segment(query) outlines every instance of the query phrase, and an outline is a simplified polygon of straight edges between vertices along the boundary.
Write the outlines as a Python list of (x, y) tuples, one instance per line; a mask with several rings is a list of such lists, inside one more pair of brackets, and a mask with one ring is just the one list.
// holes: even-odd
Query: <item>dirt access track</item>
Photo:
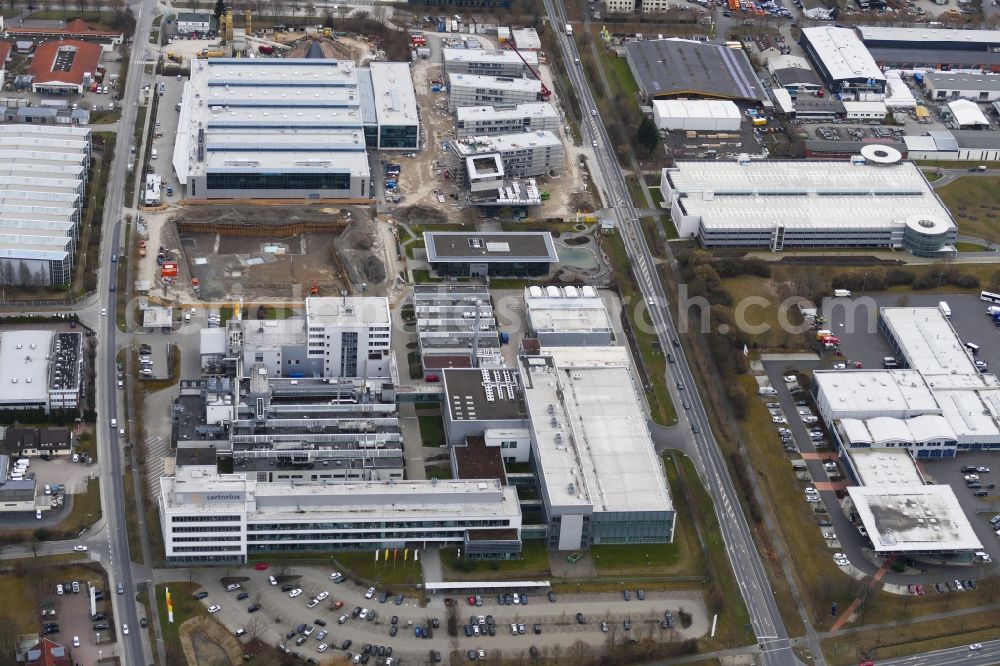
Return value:
[(353, 294), (356, 285), (363, 283), (377, 295), (386, 278), (381, 241), (367, 210), (350, 207), (296, 205), (290, 206), (198, 206), (175, 211), (160, 236), (161, 242), (171, 252), (176, 251), (182, 259), (180, 285), (188, 285), (192, 276), (200, 280), (202, 300), (216, 300), (238, 295), (254, 298), (273, 297), (302, 297), (315, 282), (321, 295), (339, 294), (343, 289)]
[(243, 650), (235, 637), (221, 624), (209, 617), (195, 617), (184, 622), (179, 628), (179, 636), (188, 666), (215, 666), (227, 662), (235, 666), (242, 663)]

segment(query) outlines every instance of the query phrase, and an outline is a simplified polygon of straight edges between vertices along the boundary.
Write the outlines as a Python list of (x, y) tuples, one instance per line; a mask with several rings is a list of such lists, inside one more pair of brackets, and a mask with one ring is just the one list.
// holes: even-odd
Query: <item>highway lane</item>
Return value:
[[(772, 665), (797, 663), (767, 575), (753, 541), (749, 526), (740, 508), (738, 496), (721, 451), (711, 431), (709, 419), (695, 388), (696, 384), (681, 347), (674, 348), (677, 363), (670, 365), (671, 394), (676, 405), (680, 403), (680, 393), (687, 393), (693, 409), (680, 411), (680, 426), (690, 428), (694, 444), (692, 456), (712, 497), (727, 550), (727, 555), (749, 612), (752, 625), (762, 649), (763, 663)], [(609, 138), (599, 116), (592, 113), (597, 107), (582, 67), (574, 41), (563, 34), (559, 39), (571, 83), (578, 95), (585, 115), (582, 128), (585, 140), (593, 142), (597, 171), (594, 175), (600, 182), (608, 205), (615, 217), (642, 293), (649, 305), (648, 309), (662, 347), (669, 350), (677, 338), (667, 299), (653, 262), (653, 258), (641, 230), (637, 214)], [(553, 26), (562, 29), (567, 23), (564, 8), (553, 0), (545, 0), (546, 11)]]
[[(102, 507), (107, 530), (109, 556), (106, 563), (111, 587), (123, 586), (125, 594), (111, 594), (114, 616), (119, 624), (119, 644), (121, 661), (129, 666), (149, 663), (144, 648), (144, 632), (140, 631), (135, 598), (136, 589), (132, 573), (127, 536), (120, 439), (116, 428), (111, 426), (111, 419), (118, 420), (115, 359), (117, 330), (115, 319), (114, 294), (108, 290), (117, 277), (112, 256), (119, 253), (123, 231), (124, 187), (127, 175), (127, 164), (138, 105), (149, 34), (156, 5), (155, 0), (143, 0), (140, 4), (131, 6), (137, 22), (125, 91), (121, 95), (122, 116), (117, 134), (115, 154), (105, 196), (102, 245), (100, 253), (102, 269), (98, 281), (98, 295), (101, 307), (108, 311), (94, 326), (99, 340), (96, 363), (97, 380), (97, 439)], [(122, 624), (130, 625), (130, 633), (126, 637), (120, 630)]]
[(954, 664), (961, 664), (965, 666), (994, 666), (1000, 663), (1000, 639), (981, 643), (982, 649), (973, 651), (966, 645), (905, 657), (881, 660), (877, 659), (873, 662), (878, 666), (950, 666)]

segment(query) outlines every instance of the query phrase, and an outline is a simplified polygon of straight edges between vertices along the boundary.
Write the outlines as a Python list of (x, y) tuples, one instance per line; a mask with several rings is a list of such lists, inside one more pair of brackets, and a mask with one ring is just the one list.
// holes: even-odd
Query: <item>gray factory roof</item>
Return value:
[(889, 485), (881, 486), (848, 487), (847, 490), (877, 552), (882, 553), (929, 552), (949, 552), (981, 549), (982, 545), (950, 486), (946, 485)]
[(913, 47), (906, 48), (869, 47), (869, 52), (876, 62), (882, 64), (911, 64), (924, 65), (949, 64), (955, 66), (995, 65), (1000, 65), (1000, 52), (984, 51), (969, 51), (949, 49), (937, 49)]
[(729, 99), (768, 101), (767, 94), (746, 55), (742, 50), (731, 49), (720, 45), (676, 39), (629, 41), (625, 46), (632, 72), (640, 88), (650, 97), (657, 97), (701, 95)]
[(928, 71), (924, 73), (924, 83), (931, 88), (969, 91), (1000, 91), (1000, 75)]
[(793, 67), (774, 70), (773, 75), (776, 81), (781, 85), (807, 84), (816, 85), (821, 85), (822, 82), (818, 74), (813, 69)]
[(460, 122), (474, 122), (478, 121), (531, 118), (560, 118), (559, 113), (550, 102), (530, 102), (509, 106), (482, 106), (460, 107), (456, 108), (456, 119)]
[(558, 255), (550, 232), (495, 232), (491, 233), (463, 232), (424, 232), (424, 237), (428, 261), (517, 262), (532, 260), (548, 262), (558, 262)]
[(379, 126), (415, 125), (419, 123), (415, 93), (413, 87), (410, 69), (408, 63), (371, 62), (370, 71), (374, 96), (374, 100)]
[(543, 350), (552, 358), (523, 357), (525, 377), (525, 399), (531, 418), (533, 453), (550, 504), (555, 506), (592, 505), (594, 512), (670, 511), (672, 507), (664, 472), (647, 427), (641, 396), (629, 366), (627, 349), (623, 347), (568, 347)]
[(443, 374), (446, 408), (453, 421), (464, 421), (521, 420), (526, 418), (523, 402), (523, 395), (516, 370), (503, 368), (492, 368), (488, 369), (444, 369)]
[[(522, 63), (522, 60), (514, 50), (469, 49), (459, 48), (443, 48), (442, 51), (444, 63), (451, 62), (496, 63)], [(532, 67), (537, 67), (538, 63), (537, 53), (530, 51), (525, 51), (520, 54)]]
[(306, 299), (306, 319), (309, 326), (317, 325), (328, 326), (354, 326), (374, 324), (384, 324), (390, 322), (388, 302), (385, 297), (310, 297)]
[(943, 42), (962, 46), (977, 45), (985, 46), (990, 45), (1000, 46), (1000, 31), (992, 30), (978, 30), (930, 28), (919, 27), (915, 28), (872, 26), (860, 26), (855, 29), (866, 44), (882, 42), (911, 42), (917, 45), (928, 43)]
[(802, 29), (802, 39), (806, 40), (833, 80), (844, 80), (871, 79), (885, 82), (885, 77), (866, 47), (853, 30), (833, 25), (824, 25)]

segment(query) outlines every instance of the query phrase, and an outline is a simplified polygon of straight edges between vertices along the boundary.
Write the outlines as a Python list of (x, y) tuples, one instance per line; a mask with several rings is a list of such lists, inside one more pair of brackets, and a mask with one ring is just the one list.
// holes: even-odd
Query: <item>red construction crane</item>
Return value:
[(543, 101), (548, 101), (551, 96), (551, 92), (541, 79), (540, 75), (535, 70), (525, 59), (511, 42), (508, 42), (508, 47), (516, 53), (531, 73), (541, 84), (541, 96)]

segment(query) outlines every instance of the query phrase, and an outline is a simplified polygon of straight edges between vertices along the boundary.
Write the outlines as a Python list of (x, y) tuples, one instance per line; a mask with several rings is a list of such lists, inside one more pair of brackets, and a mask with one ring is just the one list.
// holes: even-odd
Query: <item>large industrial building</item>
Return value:
[(558, 132), (563, 123), (559, 113), (550, 102), (534, 102), (518, 104), (511, 106), (482, 106), (460, 107), (456, 109), (456, 138), (465, 138), (541, 131)]
[(353, 63), (318, 59), (220, 59), (192, 60), (191, 79), (185, 86), (172, 164), (190, 199), (262, 198), (333, 199), (343, 198), (370, 199), (368, 149), (415, 150), (419, 145), (419, 119), (408, 65), (397, 63), (373, 63), (370, 69), (356, 68)]
[(469, 49), (460, 48), (442, 48), (442, 56), (445, 74), (459, 73), (464, 74), (494, 76), (519, 77), (527, 73), (529, 65), (537, 71), (538, 65), (538, 56), (536, 52), (530, 51), (519, 53), (513, 50)]
[(932, 100), (945, 100), (964, 99), (979, 102), (991, 102), (1000, 100), (1000, 75), (992, 74), (978, 74), (930, 71), (923, 74), (923, 86)]
[(673, 539), (675, 514), (662, 465), (649, 433), (642, 404), (644, 399), (628, 360), (626, 347), (544, 348), (541, 356), (521, 357), (524, 403), (530, 418), (532, 467), (535, 472), (548, 527), (546, 538), (550, 548), (562, 551), (576, 550), (595, 544), (660, 543)]
[(0, 410), (39, 410), (49, 413), (55, 410), (74, 410), (78, 408), (81, 398), (83, 365), (82, 334), (39, 330), (10, 330), (0, 333)]
[[(172, 476), (161, 477), (159, 503), (167, 562), (176, 563), (245, 563), (248, 555), (280, 551), (305, 551), (345, 549), (417, 548), (445, 545), (459, 546), (468, 557), (509, 557), (509, 549), (496, 552), (489, 545), (498, 540), (519, 546), (521, 517), (516, 491), (495, 479), (328, 483), (320, 482), (260, 482), (247, 473), (219, 474), (213, 466), (183, 466)], [(482, 539), (483, 534), (495, 536), (490, 540)]]
[(711, 132), (726, 131), (730, 132), (739, 131), (743, 117), (735, 103), (724, 100), (653, 100), (653, 118), (657, 128), (661, 130), (700, 131)]
[(449, 94), (449, 111), (453, 112), (460, 107), (492, 105), (514, 105), (542, 100), (542, 82), (536, 79), (465, 74), (448, 74)]
[(78, 127), (17, 125), (0, 125), (0, 285), (60, 286), (70, 283), (85, 196), (85, 187), (91, 156), (90, 129)]
[(933, 28), (907, 28), (872, 26), (860, 26), (855, 29), (875, 62), (884, 67), (895, 67), (907, 69), (966, 70), (1000, 71), (1000, 31)]
[(629, 41), (624, 44), (627, 61), (642, 94), (647, 100), (672, 98), (705, 98), (746, 101), (770, 105), (770, 100), (745, 52), (740, 49), (731, 49), (722, 45), (672, 38), (666, 39)]
[[(917, 256), (940, 257), (952, 254), (958, 226), (917, 167), (910, 162), (877, 164), (854, 160), (849, 162), (753, 160), (742, 158), (736, 161), (698, 162), (678, 162), (662, 171), (661, 188), (681, 238), (697, 238), (705, 247), (768, 248), (775, 252), (788, 248), (880, 247), (904, 250)], [(877, 160), (899, 158), (890, 154), (890, 148), (874, 145), (862, 151)]]
[(800, 44), (812, 62), (816, 70), (832, 92), (840, 94), (843, 98), (867, 101), (881, 98), (885, 93), (886, 77), (854, 30), (827, 25), (825, 26), (802, 28)]
[(32, 91), (38, 93), (64, 94), (79, 95), (84, 92), (84, 88), (97, 80), (98, 68), (103, 50), (99, 44), (72, 39), (66, 40), (44, 42), (37, 46), (30, 68), (32, 79)]
[(885, 370), (816, 371), (813, 384), (818, 410), (842, 448), (906, 448), (919, 458), (950, 458), (963, 450), (1000, 449), (1000, 382), (992, 375), (980, 373), (948, 319), (936, 308), (893, 307), (880, 309), (878, 326), (893, 348), (901, 369)]
[(1000, 160), (1000, 137), (996, 133), (977, 130), (942, 130), (940, 131), (930, 131), (925, 135), (905, 135), (903, 139), (908, 158), (914, 160), (983, 161), (991, 161)]

